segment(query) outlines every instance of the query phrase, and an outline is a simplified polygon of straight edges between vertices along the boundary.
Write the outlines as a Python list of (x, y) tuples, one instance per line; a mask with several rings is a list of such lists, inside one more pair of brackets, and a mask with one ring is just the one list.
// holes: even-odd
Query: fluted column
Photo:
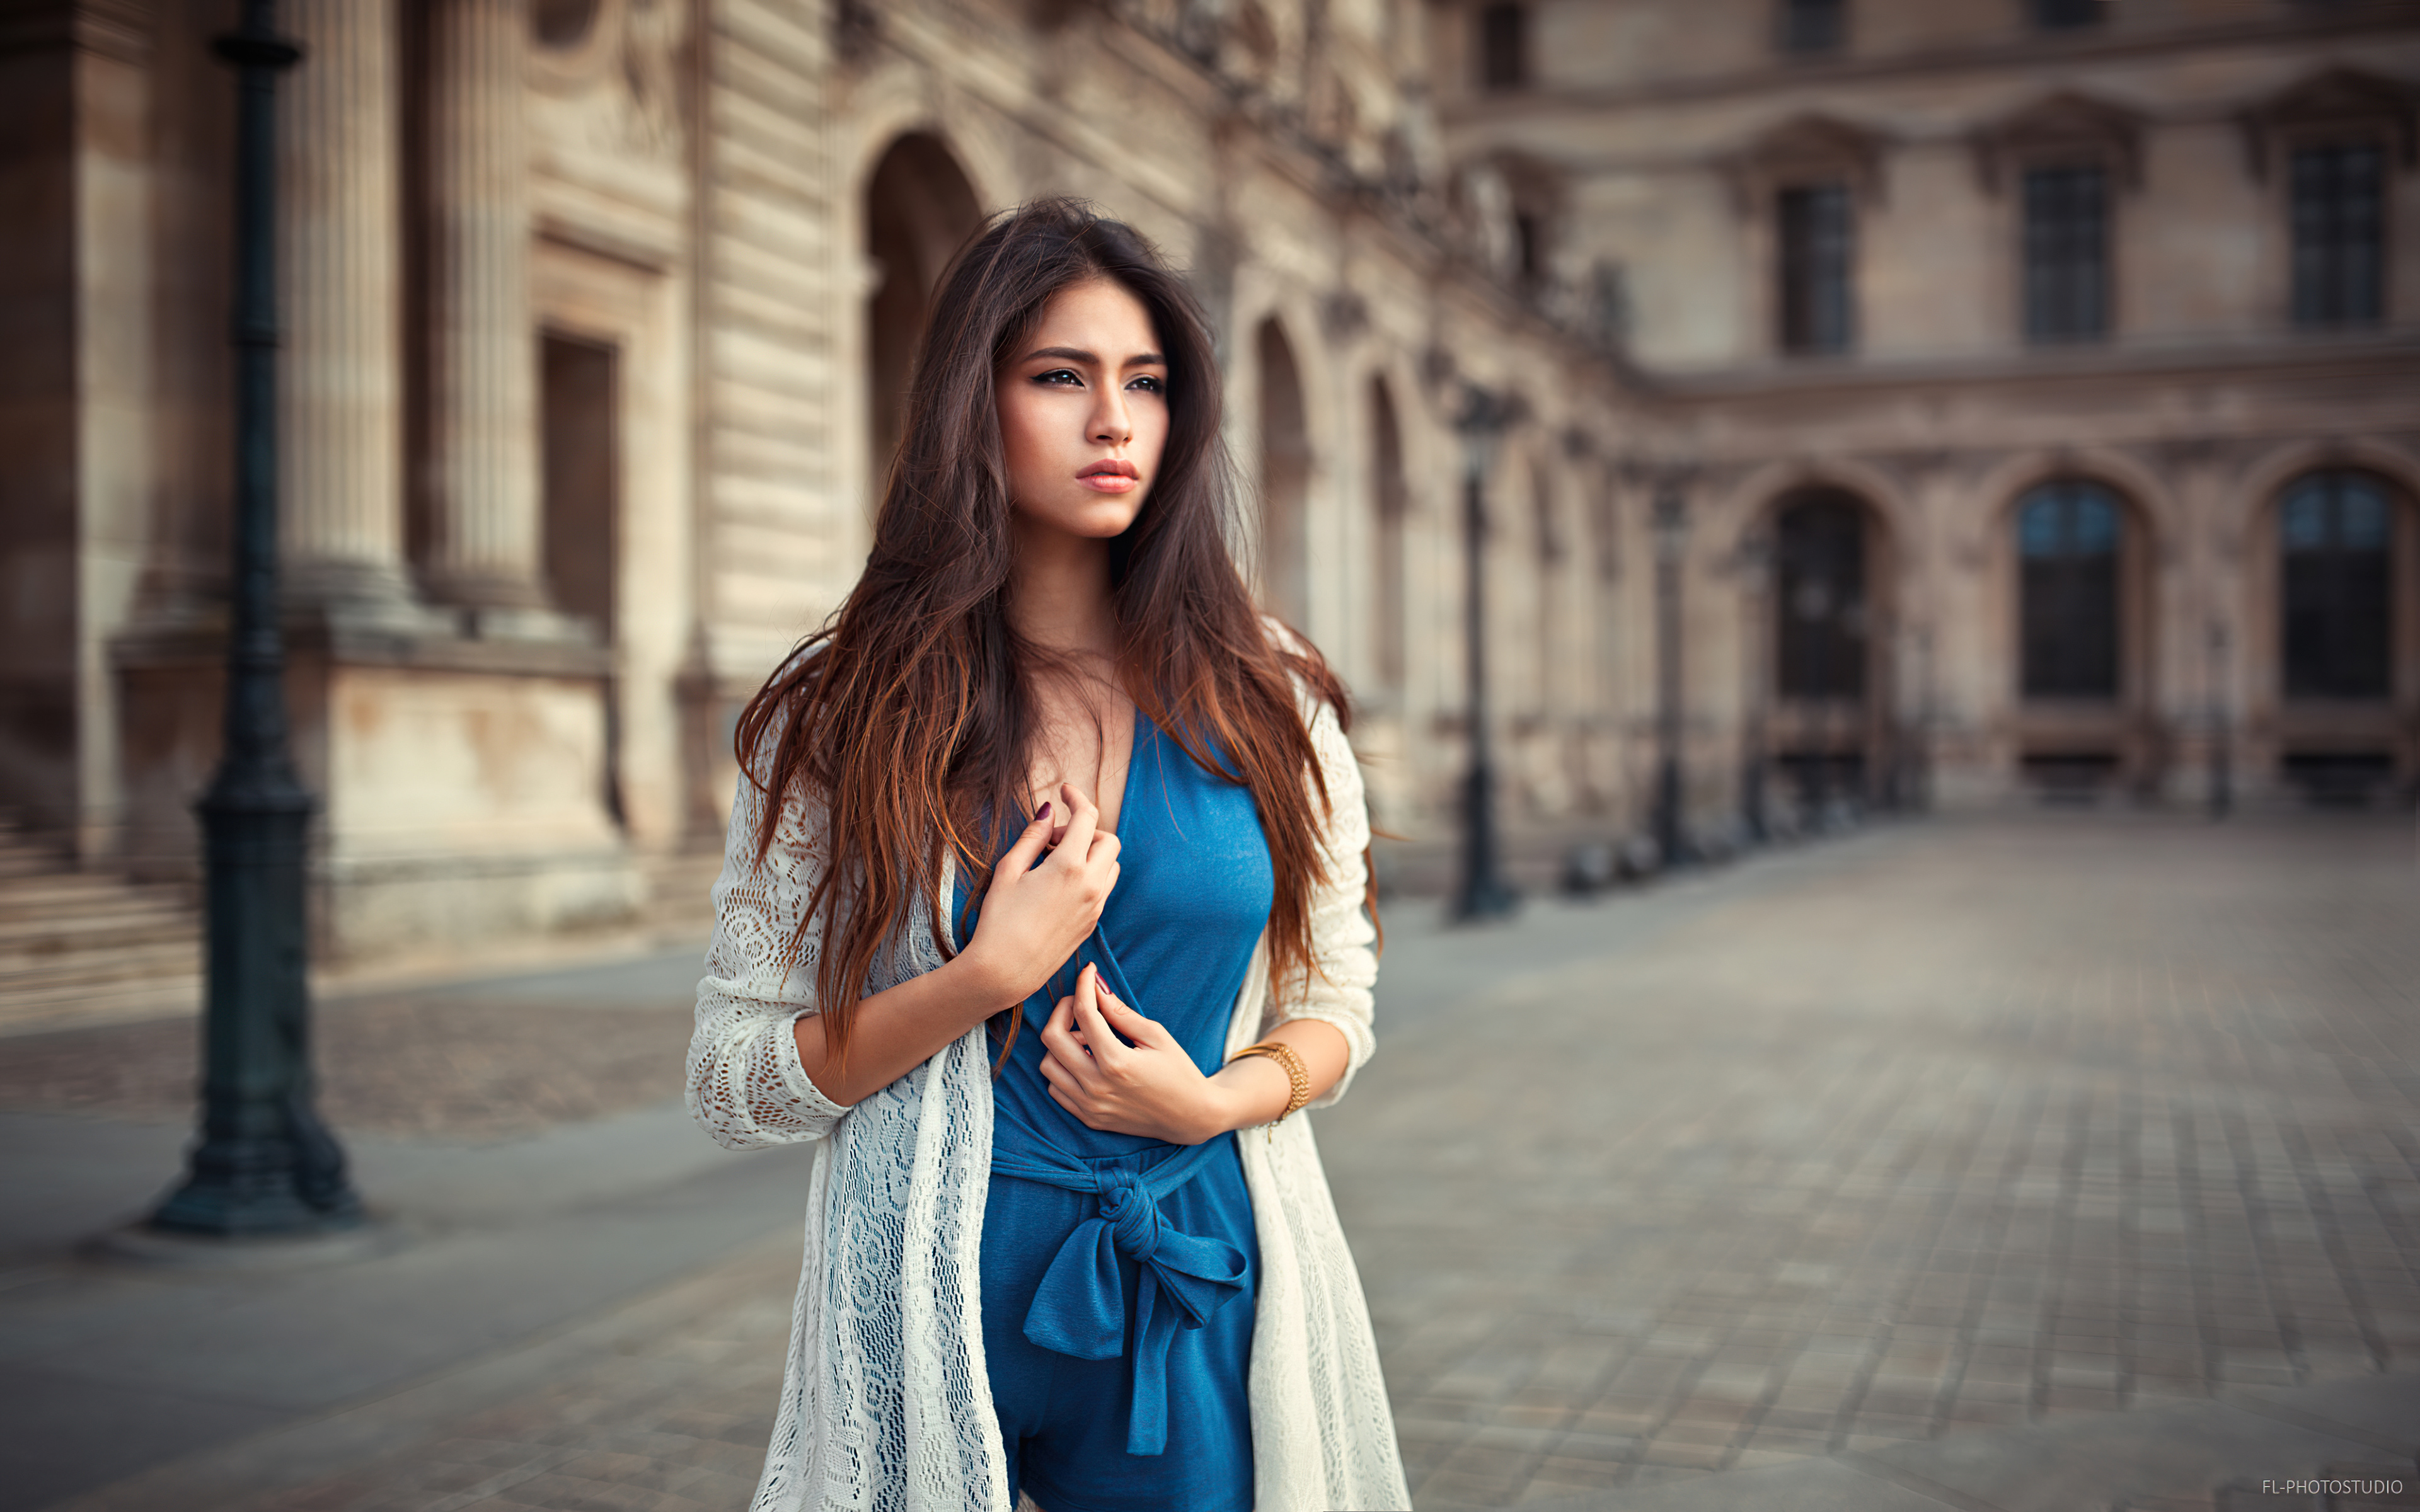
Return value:
[(404, 565), (400, 237), (396, 0), (287, 0), (284, 17), (305, 59), (290, 75), (280, 139), (283, 200), (278, 257), (286, 278), (286, 346), (280, 456), (285, 501), (280, 528), (288, 597), (333, 606), (396, 606), (411, 596)]
[(427, 576), (433, 591), (454, 602), (497, 609), (544, 607), (537, 428), (537, 357), (529, 274), (530, 222), (523, 102), (529, 21), (525, 0), (436, 0), (431, 8), (429, 154), (431, 238), (431, 534)]

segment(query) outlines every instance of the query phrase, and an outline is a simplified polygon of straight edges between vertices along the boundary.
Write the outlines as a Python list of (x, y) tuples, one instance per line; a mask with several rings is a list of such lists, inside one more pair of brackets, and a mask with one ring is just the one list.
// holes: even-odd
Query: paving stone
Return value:
[[(2099, 816), (1929, 823), (1761, 858), (1702, 881), (1704, 903), (1596, 957), (1533, 965), (1521, 930), (1432, 939), (1502, 962), (1497, 995), (1380, 1031), (1382, 1050), (1343, 1104), (1319, 1115), (1322, 1152), (1364, 1276), (1419, 1507), (1571, 1507), (1614, 1512), (1933, 1512), (1963, 1496), (2005, 1512), (2088, 1505), (2141, 1512), (2254, 1512), (2236, 1460), (2257, 1451), (2284, 1470), (2420, 1450), (2420, 912), (2407, 823), (2198, 823)], [(787, 1277), (756, 1265), (685, 1315), (400, 1452), (243, 1505), (289, 1512), (741, 1505), (769, 1430), (788, 1309)], [(662, 1094), (608, 1043), (527, 1110), (496, 1093), (601, 1012), (480, 1038), (476, 1011), (398, 1001), (352, 1009), (361, 1112), (402, 1127), (491, 1127)], [(128, 1107), (190, 1071), (160, 1044), (121, 1071), (56, 1076), (77, 1106)], [(686, 1030), (623, 1012), (632, 1045)], [(50, 1036), (54, 1069), (100, 1052)], [(1505, 1025), (1476, 1053), (1472, 1022)]]

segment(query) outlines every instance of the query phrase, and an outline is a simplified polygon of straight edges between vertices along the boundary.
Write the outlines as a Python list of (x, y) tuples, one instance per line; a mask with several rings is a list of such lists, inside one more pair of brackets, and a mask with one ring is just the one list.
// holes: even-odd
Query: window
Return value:
[(2104, 19), (2104, 0), (2029, 0), (2033, 24), (2040, 30), (2066, 30), (2086, 28), (2100, 24)]
[(2380, 482), (2362, 472), (2330, 471), (2309, 475), (2294, 483), (2279, 504), (2278, 523), (2282, 579), (2282, 646), (2286, 695), (2293, 699), (2381, 699), (2388, 694), (2391, 630), (2390, 587), (2391, 501)]
[(1785, 351), (1796, 353), (1838, 353), (1853, 346), (1854, 316), (1852, 278), (1854, 255), (1854, 210), (1848, 188), (1835, 184), (1781, 190), (1777, 205), (1780, 344)]
[(1292, 625), (1305, 625), (1309, 611), (1311, 571), (1308, 531), (1308, 486), (1312, 462), (1300, 372), (1290, 343), (1277, 318), (1265, 318), (1257, 332), (1262, 498), (1259, 568), (1263, 608)]
[(1820, 54), (1838, 50), (1845, 42), (1846, 0), (1781, 0), (1777, 16), (1777, 45), (1782, 52), (1796, 54)]
[(2122, 517), (2116, 500), (2105, 488), (2088, 482), (2062, 481), (2038, 486), (2021, 501), (2016, 521), (2020, 562), (2022, 687), (2025, 698), (2114, 700), (2118, 690), (2118, 568)]
[[(542, 548), (548, 594), (555, 608), (587, 624), (600, 645), (616, 645), (619, 473), (617, 347), (546, 332), (540, 334), (539, 441)], [(627, 823), (620, 761), (622, 731), (614, 701), (606, 701), (602, 804), (617, 824)]]
[(548, 332), (540, 337), (540, 481), (546, 568), (550, 597), (563, 611), (590, 621), (609, 644), (614, 629), (618, 463), (616, 348)]
[(2098, 165), (2033, 168), (2024, 173), (2023, 201), (2025, 328), (2029, 339), (2044, 342), (2095, 339), (2105, 335), (2108, 326), (2108, 263), (2107, 172)]
[(2383, 153), (2375, 143), (2308, 147), (2292, 152), (2290, 166), (2294, 320), (2307, 326), (2367, 323), (2379, 320), (2381, 311)]
[(1865, 695), (1867, 674), (1866, 542), (1864, 514), (1854, 499), (1821, 493), (1782, 509), (1776, 529), (1777, 642), (1776, 686), (1784, 698), (1857, 700)]
[(1400, 693), (1405, 682), (1408, 482), (1405, 473), (1399, 422), (1385, 380), (1373, 377), (1369, 387), (1372, 425), (1373, 501), (1376, 526), (1375, 658), (1380, 687), (1391, 693)]
[(1516, 210), (1512, 216), (1517, 272), (1522, 287), (1533, 290), (1544, 282), (1547, 264), (1545, 241), (1546, 233), (1541, 217), (1532, 211)]
[(1565, 598), (1561, 571), (1567, 549), (1556, 503), (1544, 471), (1532, 466), (1533, 538), (1538, 561), (1534, 609), (1536, 708), (1544, 713), (1560, 707), (1560, 673), (1568, 658), (1560, 635)]
[(537, 39), (545, 47), (567, 50), (584, 41), (593, 30), (599, 7), (598, 0), (537, 0), (532, 8), (532, 17)]
[(1481, 84), (1490, 91), (1516, 90), (1529, 84), (1527, 6), (1515, 3), (1492, 3), (1481, 6), (1479, 15)]

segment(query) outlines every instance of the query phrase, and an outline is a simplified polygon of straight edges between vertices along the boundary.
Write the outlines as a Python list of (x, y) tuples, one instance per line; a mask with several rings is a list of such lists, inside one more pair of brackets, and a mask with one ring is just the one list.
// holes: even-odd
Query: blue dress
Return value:
[[(1275, 877), (1249, 790), (1205, 771), (1140, 713), (1119, 817), (1121, 876), (1092, 938), (1024, 1007), (1024, 1024), (995, 1087), (994, 1165), (980, 1248), (984, 1344), (1012, 1486), (1055, 1512), (1250, 1512), (1253, 1474), (1247, 1382), (1258, 1257), (1250, 1203), (1233, 1132), (1192, 1148), (1088, 1128), (1049, 1097), (1038, 1029), (1088, 961), (1120, 999), (1166, 1026), (1206, 1074), (1220, 1067), (1233, 1007), (1272, 905)], [(973, 927), (962, 878), (954, 912), (968, 938)]]

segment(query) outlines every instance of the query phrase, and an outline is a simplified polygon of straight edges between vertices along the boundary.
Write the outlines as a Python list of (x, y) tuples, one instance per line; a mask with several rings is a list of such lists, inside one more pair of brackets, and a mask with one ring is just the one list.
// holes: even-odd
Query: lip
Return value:
[(1077, 481), (1096, 491), (1114, 494), (1131, 491), (1140, 486), (1139, 470), (1132, 463), (1118, 459), (1106, 459), (1092, 465), (1078, 475)]

